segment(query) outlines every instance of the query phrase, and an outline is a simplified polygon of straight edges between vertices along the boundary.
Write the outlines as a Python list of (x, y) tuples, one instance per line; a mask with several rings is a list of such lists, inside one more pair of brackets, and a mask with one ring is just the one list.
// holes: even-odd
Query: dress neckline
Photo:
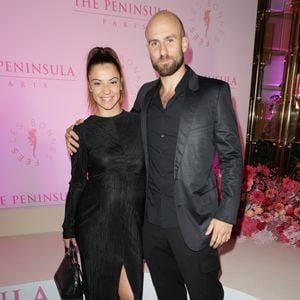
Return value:
[(105, 116), (91, 115), (94, 117), (102, 119), (113, 119), (117, 118), (121, 116), (126, 112), (122, 109), (122, 111), (118, 114), (113, 116), (103, 117)]

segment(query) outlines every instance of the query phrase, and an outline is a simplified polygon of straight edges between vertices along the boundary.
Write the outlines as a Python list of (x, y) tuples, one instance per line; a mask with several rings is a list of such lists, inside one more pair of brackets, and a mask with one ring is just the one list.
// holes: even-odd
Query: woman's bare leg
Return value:
[(118, 293), (119, 293), (120, 300), (134, 300), (134, 295), (129, 282), (128, 279), (126, 271), (124, 267), (125, 266), (122, 266), (120, 274), (119, 289)]

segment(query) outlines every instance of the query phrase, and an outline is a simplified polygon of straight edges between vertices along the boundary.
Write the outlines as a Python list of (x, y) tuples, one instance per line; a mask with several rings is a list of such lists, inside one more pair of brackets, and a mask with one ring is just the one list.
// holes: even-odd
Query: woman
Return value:
[(121, 107), (124, 96), (124, 78), (120, 62), (115, 52), (110, 48), (102, 48), (96, 47), (89, 52), (87, 63), (87, 74), (89, 98), (89, 106), (93, 114), (82, 123), (74, 128), (80, 139), (81, 143), (77, 153), (72, 156), (72, 176), (66, 202), (63, 235), (65, 246), (69, 249), (70, 242), (78, 246), (81, 257), (84, 279), (87, 285), (86, 299), (93, 300), (131, 300), (142, 299), (142, 251), (141, 232), (144, 203), (144, 160), (140, 129), (140, 120), (138, 115), (123, 111)]

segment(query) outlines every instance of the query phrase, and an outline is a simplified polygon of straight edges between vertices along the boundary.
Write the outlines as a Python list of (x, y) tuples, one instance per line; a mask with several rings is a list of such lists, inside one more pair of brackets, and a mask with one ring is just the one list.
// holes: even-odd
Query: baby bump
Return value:
[(102, 175), (93, 177), (88, 181), (79, 203), (77, 214), (79, 220), (85, 219), (97, 215), (98, 219), (103, 215), (116, 215), (122, 213), (122, 211), (130, 209), (135, 210), (139, 213), (143, 210), (145, 192), (144, 191), (144, 177), (139, 174), (104, 174)]

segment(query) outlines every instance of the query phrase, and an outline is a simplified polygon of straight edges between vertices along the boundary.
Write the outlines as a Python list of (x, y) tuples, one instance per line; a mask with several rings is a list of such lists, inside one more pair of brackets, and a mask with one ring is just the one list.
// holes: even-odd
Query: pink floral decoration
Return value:
[(287, 177), (282, 177), (274, 170), (262, 165), (252, 166), (245, 166), (242, 190), (244, 196), (242, 202), (243, 215), (239, 221), (241, 224), (241, 234), (248, 237), (257, 238), (268, 237), (268, 232), (276, 240), (283, 243), (289, 244), (300, 249), (300, 182)]
[(294, 209), (294, 215), (299, 218), (300, 218), (300, 207), (298, 207)]
[(255, 219), (248, 217), (245, 216), (242, 225), (242, 231), (244, 235), (250, 237), (252, 234), (257, 232), (258, 230), (257, 226), (258, 222)]

